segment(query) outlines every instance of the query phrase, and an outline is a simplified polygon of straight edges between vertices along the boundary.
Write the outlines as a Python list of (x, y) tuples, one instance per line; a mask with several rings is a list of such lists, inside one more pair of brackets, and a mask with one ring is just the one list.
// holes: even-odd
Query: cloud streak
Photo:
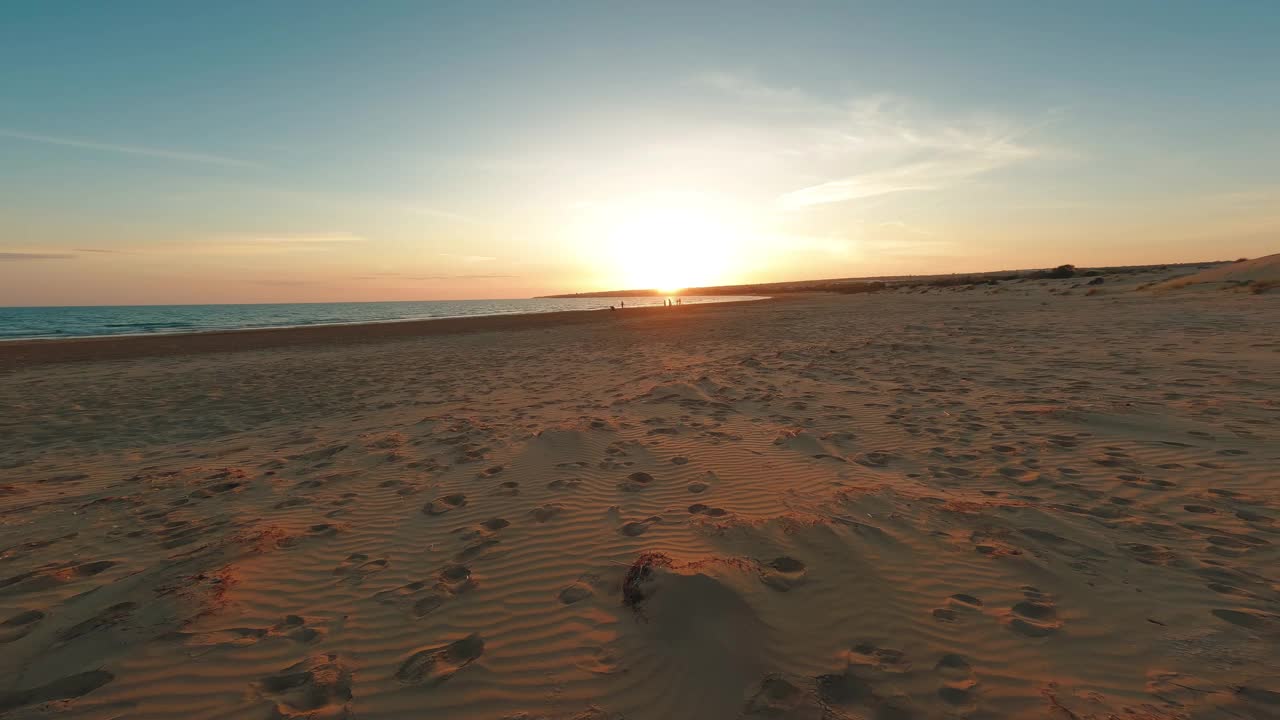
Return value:
[(912, 191), (938, 190), (968, 178), (1001, 168), (1015, 160), (1009, 158), (979, 153), (975, 154), (917, 162), (856, 174), (781, 194), (776, 201), (783, 210), (798, 210), (812, 206), (856, 200), (897, 193)]
[(488, 223), (480, 219), (463, 214), (435, 208), (419, 206), (401, 206), (402, 209), (408, 213), (474, 225), (484, 225)]
[(375, 281), (386, 280), (452, 280), (475, 279), (511, 279), (519, 277), (518, 275), (494, 274), (459, 274), (455, 275), (443, 274), (413, 275), (397, 273), (374, 273), (369, 275), (353, 276), (354, 280), (371, 280)]
[(0, 252), (0, 262), (17, 262), (30, 261), (53, 260), (74, 259), (75, 255), (67, 253), (42, 253), (20, 252)]
[(498, 259), (494, 256), (472, 255), (445, 253), (438, 253), (439, 257), (444, 257), (460, 261), (467, 264), (492, 261)]
[(175, 246), (157, 251), (202, 255), (275, 255), (291, 253), (306, 253), (329, 252), (346, 245), (365, 242), (365, 238), (355, 235), (343, 233), (320, 234), (224, 236), (188, 245)]
[(704, 73), (693, 78), (697, 83), (743, 103), (753, 111), (793, 113), (799, 123), (776, 141), (775, 154), (811, 177), (828, 178), (778, 194), (775, 204), (783, 210), (796, 211), (820, 205), (847, 202), (900, 193), (944, 189), (974, 177), (1045, 155), (1046, 150), (1021, 140), (1031, 128), (989, 114), (940, 118), (902, 99), (888, 95), (874, 95), (841, 102), (824, 101), (793, 88), (774, 88), (749, 78), (726, 73)]
[(24, 132), (0, 127), (0, 138), (23, 141), (33, 143), (163, 159), (167, 160), (234, 167), (261, 167), (256, 163), (205, 153), (123, 144), (109, 143), (85, 139), (53, 136)]
[(243, 242), (252, 244), (265, 245), (324, 245), (363, 242), (364, 238), (354, 235), (342, 233), (329, 234), (276, 235), (256, 236), (244, 238)]
[(721, 71), (709, 71), (696, 74), (690, 80), (695, 85), (711, 89), (740, 100), (767, 105), (769, 109), (798, 111), (813, 110), (820, 107), (820, 103), (799, 89), (774, 87), (758, 81), (752, 77)]

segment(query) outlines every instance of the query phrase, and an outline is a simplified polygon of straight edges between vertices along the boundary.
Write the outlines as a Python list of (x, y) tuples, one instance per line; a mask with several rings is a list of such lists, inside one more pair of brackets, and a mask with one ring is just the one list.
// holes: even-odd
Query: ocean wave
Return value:
[(132, 322), (128, 323), (105, 323), (101, 327), (114, 328), (150, 328), (157, 329), (168, 328), (197, 327), (197, 324), (188, 322)]

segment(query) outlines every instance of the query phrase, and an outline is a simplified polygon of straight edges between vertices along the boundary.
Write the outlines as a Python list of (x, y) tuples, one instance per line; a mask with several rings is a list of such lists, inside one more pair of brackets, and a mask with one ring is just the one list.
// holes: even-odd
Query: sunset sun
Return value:
[(685, 204), (671, 203), (629, 207), (610, 215), (603, 239), (608, 256), (606, 260), (625, 288), (654, 289), (668, 294), (687, 288), (708, 286), (732, 281), (744, 233), (728, 216), (713, 209)]

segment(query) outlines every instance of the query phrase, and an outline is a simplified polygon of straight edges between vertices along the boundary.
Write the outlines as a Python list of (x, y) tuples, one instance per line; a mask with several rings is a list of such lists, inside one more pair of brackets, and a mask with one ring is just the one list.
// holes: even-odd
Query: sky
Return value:
[(0, 306), (509, 298), (561, 292), (1045, 267), (1185, 262), (1280, 253), (1280, 2), (1253, 2), (630, 2), (38, 2), (0, 1)]

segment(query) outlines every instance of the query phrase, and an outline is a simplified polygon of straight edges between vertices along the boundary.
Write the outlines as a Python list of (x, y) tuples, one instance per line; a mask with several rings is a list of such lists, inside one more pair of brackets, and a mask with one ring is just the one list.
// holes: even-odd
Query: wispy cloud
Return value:
[(517, 275), (495, 274), (434, 274), (418, 275), (387, 272), (355, 276), (351, 279), (376, 281), (385, 280), (449, 280), (472, 279), (507, 279), (520, 277)]
[(696, 74), (690, 78), (691, 84), (711, 89), (742, 100), (766, 104), (775, 110), (814, 110), (821, 105), (806, 93), (796, 88), (780, 88), (763, 83), (750, 76), (721, 71), (707, 71)]
[(862, 199), (895, 193), (943, 189), (971, 178), (1019, 163), (1043, 154), (1042, 150), (1019, 141), (1017, 130), (1011, 130), (1005, 122), (996, 120), (974, 120), (964, 124), (935, 124), (913, 117), (898, 103), (888, 105), (878, 102), (857, 104), (848, 116), (846, 126), (838, 131), (843, 136), (848, 163), (867, 169), (781, 194), (776, 201), (783, 209), (796, 210), (811, 206)]
[(52, 260), (73, 259), (75, 255), (67, 253), (48, 253), (26, 252), (0, 252), (0, 262), (16, 262), (29, 261)]
[(193, 254), (218, 255), (250, 255), (327, 252), (345, 245), (365, 242), (364, 238), (356, 235), (344, 233), (321, 233), (315, 234), (280, 235), (241, 235), (227, 236), (203, 242), (165, 248), (175, 252)]
[(487, 224), (483, 220), (460, 213), (435, 208), (412, 205), (400, 205), (400, 209), (411, 214), (415, 214), (419, 215), (475, 225), (480, 225)]
[(917, 162), (860, 173), (784, 193), (776, 199), (780, 207), (787, 210), (796, 210), (815, 205), (855, 200), (909, 191), (937, 190), (974, 176), (1008, 165), (1012, 161), (1008, 158), (983, 154), (967, 154)]
[(131, 254), (129, 251), (117, 249), (95, 248), (74, 248), (75, 252), (83, 253), (106, 254)]
[(269, 235), (245, 237), (242, 241), (255, 244), (276, 245), (323, 245), (358, 242), (363, 242), (364, 238), (356, 235), (341, 233), (334, 234)]
[(101, 142), (87, 139), (51, 136), (0, 128), (0, 138), (4, 138), (42, 144), (165, 159), (169, 160), (226, 166), (259, 167), (257, 163), (221, 156), (197, 152), (123, 144)]
[(469, 264), (492, 261), (498, 259), (494, 256), (472, 255), (445, 253), (438, 253), (439, 256), (456, 260)]
[(265, 286), (278, 287), (301, 287), (318, 285), (318, 281), (304, 280), (278, 279), (265, 279), (263, 280), (252, 280), (246, 281), (252, 284)]
[(697, 82), (743, 102), (751, 110), (795, 112), (800, 124), (785, 130), (790, 138), (779, 138), (772, 148), (773, 154), (802, 169), (804, 176), (826, 178), (780, 194), (776, 199), (779, 208), (792, 211), (825, 204), (858, 200), (903, 192), (935, 190), (953, 186), (968, 179), (1047, 154), (1047, 150), (1023, 139), (1035, 128), (988, 113), (949, 114), (944, 117), (896, 96), (880, 94), (840, 102), (824, 101), (794, 88), (775, 88), (747, 77), (724, 73), (704, 73), (694, 77)]

